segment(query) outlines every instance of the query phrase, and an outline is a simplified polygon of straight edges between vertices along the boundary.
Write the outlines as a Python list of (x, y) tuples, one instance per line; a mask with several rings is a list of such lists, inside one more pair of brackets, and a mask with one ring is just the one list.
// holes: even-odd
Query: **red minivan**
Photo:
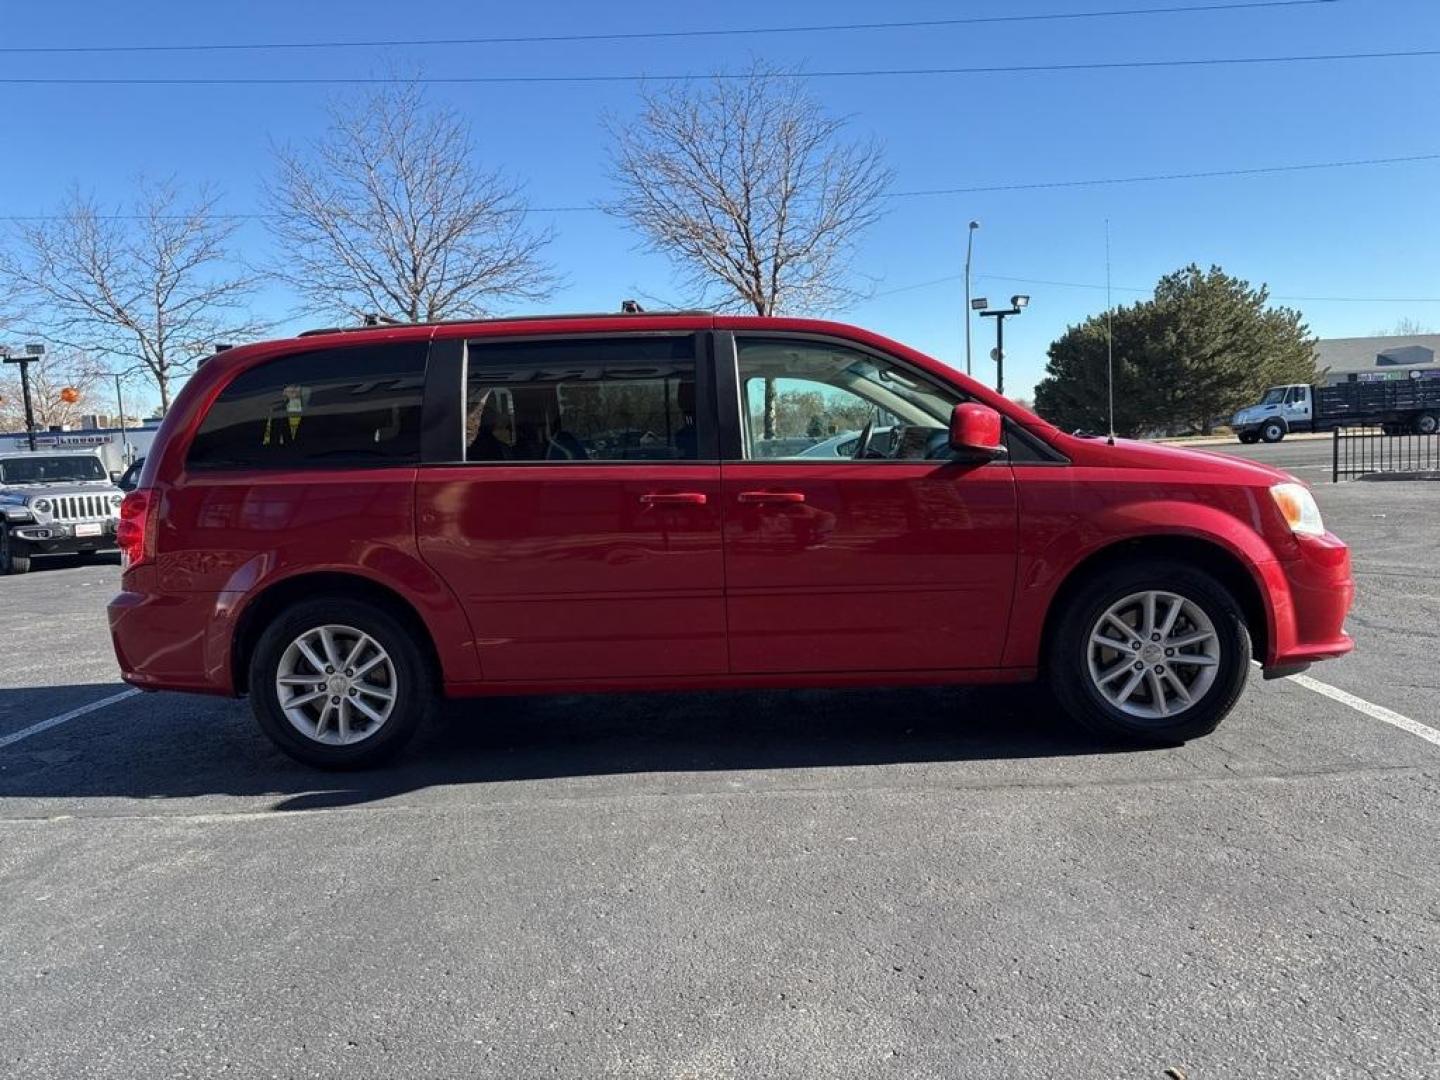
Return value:
[(1114, 736), (1170, 744), (1212, 731), (1241, 693), (1253, 655), (1273, 677), (1352, 649), (1342, 625), (1353, 594), (1347, 546), (1325, 530), (1310, 491), (1285, 473), (1229, 457), (1065, 433), (933, 359), (860, 328), (812, 320), (682, 313), (554, 317), (327, 331), (224, 351), (203, 364), (176, 400), (122, 509), (123, 588), (108, 610), (122, 676), (137, 688), (250, 696), (261, 728), (288, 754), (319, 767), (362, 766), (397, 751), (437, 697), (618, 690), (1022, 682), (1043, 676), (1075, 720)]

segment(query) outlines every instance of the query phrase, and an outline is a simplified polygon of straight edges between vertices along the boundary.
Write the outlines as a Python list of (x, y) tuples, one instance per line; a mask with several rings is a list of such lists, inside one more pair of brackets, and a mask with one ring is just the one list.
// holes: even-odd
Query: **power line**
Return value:
[(1191, 4), (1173, 7), (1140, 7), (1011, 15), (975, 16), (939, 19), (760, 27), (538, 35), (486, 36), (482, 37), (316, 41), (306, 42), (216, 43), (76, 46), (0, 46), (0, 54), (111, 54), (335, 49), (356, 48), (457, 46), (618, 41), (800, 34), (827, 32), (926, 29), (975, 25), (1021, 23), (1257, 9), (1306, 7), (1339, 2), (1335, 0), (1251, 0), (1247, 2)]
[[(1291, 164), (1247, 168), (1028, 183), (904, 191), (887, 193), (889, 198), (908, 198), (977, 193), (1052, 189), (1246, 176), (1434, 161), (1440, 161), (1440, 152), (1413, 155)], [(602, 213), (604, 208), (594, 205), (528, 206), (522, 213)], [(57, 214), (34, 214), (30, 215), (0, 215), (0, 220), (13, 222), (59, 220), (66, 216)], [(275, 215), (251, 212), (211, 214), (219, 220), (264, 220)], [(108, 220), (139, 220), (149, 215), (125, 214), (98, 214), (97, 218)]]
[[(1325, 296), (1271, 294), (1270, 299), (1289, 302), (1343, 303), (1440, 303), (1440, 297)], [(1106, 283), (1091, 283), (991, 274), (976, 275), (976, 281), (980, 280), (1098, 291), (1106, 291)], [(919, 289), (959, 280), (962, 275), (954, 274), (946, 277), (899, 287), (872, 294), (871, 299)], [(1146, 288), (1115, 285), (1109, 287), (1117, 291), (1147, 295), (1154, 293), (1154, 287)]]
[[(1271, 294), (1270, 299), (1292, 302), (1341, 303), (1440, 303), (1440, 297), (1324, 296)], [(1085, 289), (1106, 289), (1105, 284), (1084, 283), (992, 275), (980, 275), (992, 280)], [(1154, 288), (1114, 286), (1117, 290), (1139, 294), (1153, 294)]]
[(905, 191), (892, 193), (892, 197), (914, 197), (1080, 187), (1243, 176), (1382, 165), (1440, 160), (1440, 154), (1422, 154), (1397, 157), (1280, 165), (1238, 169), (1212, 170), (1120, 177), (1102, 178)]
[[(0, 85), (172, 86), (185, 85), (367, 85), (424, 84), (453, 85), (616, 84), (620, 83), (722, 81), (750, 79), (750, 73), (730, 72), (651, 74), (402, 76), (286, 76), (264, 77), (242, 76), (38, 77), (0, 76)], [(1075, 63), (801, 71), (786, 72), (784, 77), (807, 79), (867, 78), (1001, 74), (1015, 74), (1296, 64), (1364, 60), (1440, 57), (1440, 49), (1363, 52), (1154, 60), (1100, 61)]]

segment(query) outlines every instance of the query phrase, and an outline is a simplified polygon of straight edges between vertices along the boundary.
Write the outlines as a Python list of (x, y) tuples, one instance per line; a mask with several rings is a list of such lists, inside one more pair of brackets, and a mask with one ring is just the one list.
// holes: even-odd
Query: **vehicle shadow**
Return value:
[(33, 556), (29, 572), (32, 575), (52, 571), (70, 569), (80, 569), (97, 566), (118, 567), (121, 563), (121, 553), (117, 550), (107, 550), (94, 553), (83, 554)]
[[(796, 769), (1087, 755), (1119, 748), (1075, 729), (1043, 691), (1028, 687), (996, 687), (679, 693), (498, 698), (445, 703), (398, 760), (380, 769), (330, 774), (306, 768), (279, 754), (255, 727), (246, 703), (164, 694), (137, 697), (0, 752), (0, 797), (74, 797), (177, 798), (215, 795), (277, 797), (273, 809), (301, 810), (365, 804), (431, 787), (610, 775)], [(8, 699), (35, 691), (0, 690), (0, 714)]]

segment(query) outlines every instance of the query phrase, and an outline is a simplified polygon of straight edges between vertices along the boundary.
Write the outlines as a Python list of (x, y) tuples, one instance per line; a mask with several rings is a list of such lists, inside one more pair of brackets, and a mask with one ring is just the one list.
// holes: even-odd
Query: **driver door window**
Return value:
[(960, 396), (920, 380), (892, 363), (842, 346), (799, 340), (742, 339), (738, 344), (738, 368), (743, 400), (742, 415), (744, 457), (750, 461), (922, 460), (944, 446), (950, 413)]

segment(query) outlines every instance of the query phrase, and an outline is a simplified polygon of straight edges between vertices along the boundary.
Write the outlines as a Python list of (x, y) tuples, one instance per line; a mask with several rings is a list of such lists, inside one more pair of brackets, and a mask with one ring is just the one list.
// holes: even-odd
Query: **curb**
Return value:
[(1415, 471), (1413, 472), (1378, 472), (1364, 474), (1354, 478), (1363, 481), (1440, 481), (1440, 471)]
[[(1161, 445), (1168, 445), (1182, 448), (1231, 445), (1240, 446), (1239, 438), (1233, 436), (1208, 436), (1184, 437), (1149, 440), (1141, 440)], [(1333, 436), (1329, 433), (1297, 432), (1287, 434), (1283, 442), (1329, 441)]]

